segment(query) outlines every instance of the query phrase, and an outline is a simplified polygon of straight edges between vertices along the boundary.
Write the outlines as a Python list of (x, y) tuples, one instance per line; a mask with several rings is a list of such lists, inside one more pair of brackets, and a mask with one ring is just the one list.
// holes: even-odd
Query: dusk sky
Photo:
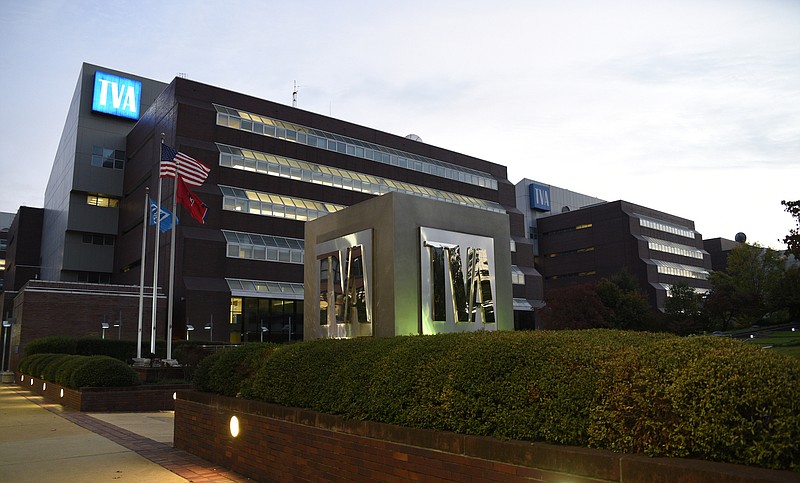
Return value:
[(612, 201), (620, 199), (693, 220), (705, 238), (732, 238), (743, 231), (750, 241), (777, 248), (794, 223), (779, 201), (800, 199), (800, 0), (593, 1), (301, 1), (49, 1), (5, 2), (0, 12), (0, 180), (0, 212), (15, 212), (20, 205), (40, 207), (82, 61), (166, 82), (183, 72), (192, 80), (291, 105), (294, 81), (299, 85), (298, 107), (402, 136), (417, 133), (424, 142), (507, 166), (511, 183), (527, 178)]

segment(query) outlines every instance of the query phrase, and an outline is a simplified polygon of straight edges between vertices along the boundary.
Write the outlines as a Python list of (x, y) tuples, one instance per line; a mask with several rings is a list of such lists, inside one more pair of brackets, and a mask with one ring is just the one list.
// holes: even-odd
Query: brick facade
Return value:
[[(138, 331), (139, 286), (127, 286), (88, 284), (31, 280), (23, 288), (14, 300), (15, 323), (13, 327), (11, 341), (11, 370), (15, 369), (25, 353), (24, 349), (27, 343), (38, 338), (50, 336), (91, 337), (103, 337), (101, 325), (104, 320), (110, 326), (105, 332), (105, 338), (137, 341)], [(160, 294), (158, 298), (157, 317), (158, 340), (166, 340), (165, 324), (167, 307), (166, 297)], [(143, 341), (150, 341), (152, 296), (145, 295), (143, 321)], [(114, 327), (115, 322), (122, 315), (122, 327)]]
[(188, 389), (190, 385), (185, 384), (137, 386), (114, 388), (83, 388), (79, 390), (75, 390), (50, 382), (44, 381), (26, 374), (15, 373), (15, 382), (18, 386), (44, 397), (50, 401), (71, 409), (84, 412), (144, 412), (168, 410), (174, 410), (174, 395), (176, 391)]
[[(502, 441), (491, 438), (401, 427), (387, 424), (353, 420), (312, 411), (189, 391), (179, 391), (175, 407), (174, 446), (259, 481), (331, 481), (400, 482), (412, 480), (429, 481), (564, 482), (669, 482), (702, 483), (729, 482), (797, 482), (799, 474), (721, 463), (620, 454), (600, 450), (515, 441)], [(239, 419), (240, 434), (235, 438), (230, 435), (229, 424), (232, 415)]]

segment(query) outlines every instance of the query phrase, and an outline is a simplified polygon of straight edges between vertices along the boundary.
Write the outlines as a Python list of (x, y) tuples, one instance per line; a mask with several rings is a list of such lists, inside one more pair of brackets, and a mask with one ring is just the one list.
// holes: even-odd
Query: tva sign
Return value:
[(551, 211), (550, 198), (550, 190), (549, 186), (533, 183), (529, 185), (530, 207), (535, 210), (540, 211)]
[(131, 119), (138, 120), (140, 112), (140, 105), (142, 82), (102, 72), (96, 70), (94, 82), (92, 109), (94, 111)]

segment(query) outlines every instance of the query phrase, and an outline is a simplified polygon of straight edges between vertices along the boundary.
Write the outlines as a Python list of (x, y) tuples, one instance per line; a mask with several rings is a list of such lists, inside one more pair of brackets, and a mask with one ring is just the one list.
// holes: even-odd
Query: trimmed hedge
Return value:
[[(726, 338), (704, 337), (680, 338), (668, 335), (606, 330), (545, 332), (499, 332), (343, 340), (318, 340), (280, 347), (264, 353), (267, 358), (256, 373), (237, 388), (241, 397), (381, 422), (508, 439), (540, 441), (673, 457), (686, 457), (800, 471), (800, 410), (800, 361)], [(231, 370), (221, 356), (214, 356), (204, 371), (223, 380)], [(200, 379), (204, 390), (222, 390)]]
[(77, 338), (60, 336), (52, 336), (35, 339), (26, 344), (25, 349), (26, 356), (42, 353), (52, 353), (73, 354), (77, 354)]
[(87, 356), (64, 354), (37, 353), (26, 357), (21, 360), (18, 368), (19, 372), (74, 389), (78, 389), (82, 387), (119, 387), (139, 385), (140, 381), (138, 375), (133, 369), (123, 362), (110, 356)]
[(248, 343), (237, 347), (221, 350), (201, 360), (196, 369), (192, 380), (194, 388), (200, 391), (211, 392), (233, 397), (239, 393), (242, 383), (253, 375), (270, 355), (279, 346), (269, 343)]

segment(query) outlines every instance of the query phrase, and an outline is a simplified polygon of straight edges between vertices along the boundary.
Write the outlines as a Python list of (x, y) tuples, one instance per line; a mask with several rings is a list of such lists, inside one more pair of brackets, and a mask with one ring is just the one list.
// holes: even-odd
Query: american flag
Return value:
[(210, 172), (210, 168), (198, 161), (185, 154), (175, 150), (162, 142), (161, 148), (160, 178), (175, 178), (177, 172), (187, 185), (194, 186), (201, 186)]

